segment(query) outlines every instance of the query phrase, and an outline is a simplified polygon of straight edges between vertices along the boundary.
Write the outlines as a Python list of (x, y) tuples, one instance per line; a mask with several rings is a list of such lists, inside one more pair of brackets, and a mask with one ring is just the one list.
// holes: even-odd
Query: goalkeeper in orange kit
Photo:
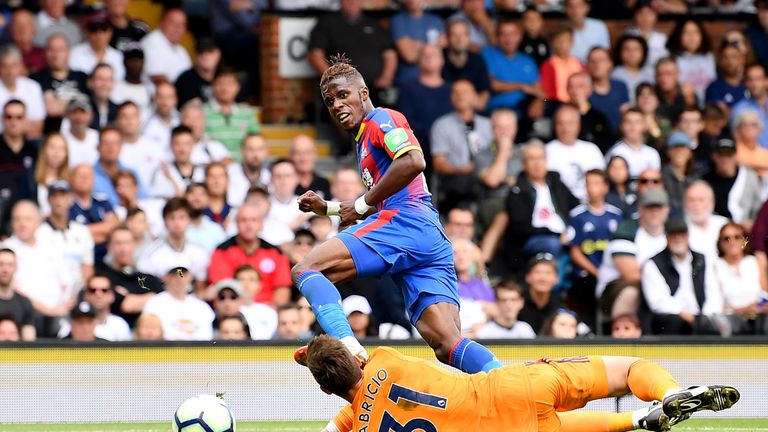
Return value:
[[(308, 346), (297, 351), (295, 359), (309, 368), (314, 378), (326, 393), (335, 394), (350, 402), (326, 427), (324, 431), (357, 432), (473, 432), (477, 431), (552, 432), (613, 432), (643, 429), (654, 431), (669, 431), (671, 426), (690, 417), (692, 413), (703, 410), (717, 411), (729, 408), (739, 400), (739, 393), (735, 388), (726, 386), (702, 386), (682, 389), (674, 378), (661, 366), (644, 359), (632, 357), (595, 356), (560, 359), (544, 359), (534, 362), (506, 366), (486, 373), (462, 374), (447, 370), (427, 361), (403, 355), (394, 349), (383, 347), (374, 351), (363, 368), (338, 339), (324, 335), (313, 339)], [(630, 392), (640, 399), (654, 404), (637, 411), (624, 413), (596, 412), (572, 412), (594, 399), (625, 395)]]

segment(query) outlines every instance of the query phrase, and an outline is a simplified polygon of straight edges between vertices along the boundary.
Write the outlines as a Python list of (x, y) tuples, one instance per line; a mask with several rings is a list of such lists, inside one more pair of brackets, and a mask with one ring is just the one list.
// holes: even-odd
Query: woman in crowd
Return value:
[(676, 60), (680, 73), (679, 82), (689, 84), (694, 88), (699, 101), (703, 101), (706, 88), (717, 77), (715, 59), (710, 44), (710, 38), (702, 24), (698, 21), (693, 19), (686, 19), (678, 22), (668, 40), (667, 47), (670, 53)]
[(765, 126), (762, 121), (760, 114), (752, 109), (745, 109), (739, 113), (733, 122), (733, 126), (734, 138), (736, 142), (736, 160), (739, 165), (748, 167), (754, 169), (763, 180), (768, 172), (768, 149), (761, 147), (758, 142), (758, 138)]
[(608, 162), (606, 169), (610, 184), (610, 189), (606, 197), (606, 203), (610, 204), (620, 209), (625, 217), (630, 216), (630, 208), (637, 198), (631, 187), (630, 181), (628, 164), (624, 158), (620, 156), (614, 156)]
[(35, 181), (37, 185), (37, 199), (41, 215), (46, 216), (50, 213), (50, 207), (48, 203), (48, 187), (56, 180), (69, 180), (68, 157), (68, 149), (66, 141), (60, 133), (51, 133), (44, 139), (36, 164), (34, 174)]
[(638, 85), (635, 92), (637, 106), (643, 114), (646, 125), (646, 144), (654, 148), (661, 153), (666, 143), (667, 134), (671, 133), (672, 127), (670, 120), (664, 117), (658, 115), (657, 110), (658, 110), (660, 101), (653, 86), (650, 82), (643, 82)]
[(653, 68), (648, 66), (647, 62), (648, 54), (648, 49), (646, 41), (643, 37), (631, 35), (625, 35), (620, 38), (615, 47), (614, 56), (615, 67), (612, 74), (612, 78), (623, 82), (626, 84), (630, 97), (630, 102), (635, 104), (636, 90), (637, 86), (642, 82), (654, 82), (654, 72)]
[(766, 323), (765, 314), (768, 310), (767, 305), (760, 306), (761, 298), (768, 298), (767, 285), (764, 275), (760, 270), (757, 259), (751, 254), (751, 248), (744, 227), (730, 221), (720, 229), (717, 246), (719, 257), (714, 266), (715, 275), (723, 295), (725, 311), (729, 319), (733, 334), (748, 333), (766, 333)]
[(560, 308), (558, 311), (548, 317), (543, 324), (539, 336), (548, 336), (559, 339), (575, 339), (578, 335), (578, 320), (574, 311), (564, 308)]

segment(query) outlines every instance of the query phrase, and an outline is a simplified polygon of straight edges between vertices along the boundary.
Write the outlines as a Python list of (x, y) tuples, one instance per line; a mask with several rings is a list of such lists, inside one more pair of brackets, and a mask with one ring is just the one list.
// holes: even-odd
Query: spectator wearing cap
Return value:
[(372, 311), (371, 307), (368, 301), (365, 297), (358, 295), (351, 295), (342, 300), (342, 309), (348, 321), (356, 339), (360, 340), (375, 335), (371, 330), (374, 328), (371, 315)]
[(83, 163), (90, 164), (94, 164), (98, 161), (99, 157), (98, 147), (99, 143), (99, 132), (90, 127), (93, 116), (92, 107), (87, 97), (82, 94), (78, 94), (71, 99), (67, 104), (66, 115), (66, 122), (62, 125), (61, 136), (66, 140), (69, 168)]
[(211, 138), (224, 144), (233, 155), (237, 153), (238, 148), (247, 134), (257, 134), (260, 130), (260, 126), (252, 108), (244, 104), (235, 102), (240, 89), (240, 84), (237, 72), (233, 69), (224, 65), (220, 65), (216, 72), (213, 82), (213, 97), (204, 105), (206, 132)]
[(291, 302), (277, 307), (278, 324), (273, 339), (284, 341), (297, 341), (302, 336), (303, 326), (301, 315), (301, 311), (299, 307), (296, 303)]
[[(142, 127), (142, 134), (150, 140), (156, 143), (159, 147), (170, 150), (172, 130), (181, 124), (181, 119), (179, 113), (176, 108), (177, 104), (177, 99), (176, 88), (172, 85), (168, 83), (160, 83), (155, 88), (154, 98), (150, 108), (147, 112), (147, 117), (144, 121)], [(194, 144), (198, 143), (196, 139), (192, 143)]]
[(240, 285), (243, 291), (240, 311), (246, 318), (249, 324), (251, 332), (251, 338), (255, 340), (263, 340), (270, 339), (275, 332), (278, 320), (276, 310), (269, 305), (261, 302), (254, 301), (262, 289), (262, 285), (259, 273), (256, 269), (247, 264), (239, 267), (235, 272), (234, 278)]
[(0, 249), (0, 316), (4, 316), (8, 319), (12, 320), (17, 326), (17, 332), (20, 328), (20, 339), (27, 341), (32, 341), (36, 339), (37, 335), (36, 326), (37, 314), (29, 298), (20, 293), (15, 287), (14, 277), (18, 267), (16, 255), (13, 250), (4, 247)]
[(106, 340), (96, 336), (97, 316), (96, 310), (92, 304), (86, 301), (82, 301), (77, 303), (70, 313), (70, 322), (71, 328), (69, 334), (62, 339), (78, 342), (85, 342), (104, 341)]
[(271, 178), (271, 170), (267, 160), (269, 156), (269, 150), (267, 142), (263, 136), (255, 134), (248, 134), (242, 140), (240, 148), (241, 161), (237, 163), (232, 163), (227, 166), (227, 172), (229, 179), (230, 185), (227, 192), (227, 201), (236, 203), (243, 202), (248, 190), (252, 187), (256, 186), (265, 188), (270, 184)]
[(763, 201), (761, 181), (757, 174), (754, 170), (739, 165), (736, 159), (736, 143), (730, 138), (724, 137), (717, 140), (711, 154), (714, 168), (702, 177), (713, 189), (715, 197), (715, 207), (714, 212), (744, 226), (750, 231)]
[(479, 339), (532, 339), (536, 337), (536, 334), (531, 326), (527, 323), (518, 319), (520, 313), (524, 306), (525, 302), (522, 289), (515, 281), (509, 280), (503, 280), (495, 286), (495, 301), (497, 312), (492, 318), (476, 332), (475, 336)]
[(53, 245), (38, 240), (35, 234), (42, 221), (37, 206), (31, 201), (21, 200), (14, 206), (11, 219), (12, 236), (2, 243), (2, 247), (13, 250), (17, 258), (18, 267), (14, 278), (16, 290), (29, 298), (36, 311), (43, 317), (38, 333), (42, 338), (57, 335), (61, 318), (67, 315), (74, 304), (75, 294), (62, 252), (55, 249)]
[(113, 70), (111, 66), (107, 64), (99, 64), (93, 70), (89, 76), (87, 83), (94, 115), (90, 126), (95, 129), (100, 130), (114, 121), (117, 115), (117, 105), (110, 99), (110, 95), (115, 83)]
[(629, 219), (622, 222), (613, 234), (603, 255), (603, 259), (599, 269), (595, 296), (600, 298), (609, 282), (620, 280), (632, 283), (636, 283), (641, 280), (641, 268), (646, 261), (665, 248), (667, 243), (664, 233), (664, 225), (669, 213), (669, 199), (667, 193), (662, 189), (645, 189), (638, 198), (638, 219)]
[(88, 228), (81, 223), (69, 220), (69, 211), (74, 201), (69, 183), (65, 180), (55, 180), (48, 188), (48, 201), (51, 210), (50, 214), (36, 230), (36, 238), (40, 241), (53, 247), (61, 253), (65, 261), (67, 268), (66, 274), (70, 281), (70, 285), (78, 289), (94, 274), (94, 240)]
[(149, 299), (163, 291), (163, 283), (160, 278), (137, 271), (136, 266), (136, 240), (128, 227), (121, 226), (111, 232), (108, 241), (109, 258), (106, 262), (97, 264), (96, 274), (103, 275), (109, 279), (115, 291), (115, 300), (111, 306), (111, 312), (123, 318), (133, 327), (140, 313)]
[(30, 78), (37, 82), (42, 89), (45, 102), (46, 114), (44, 129), (46, 133), (66, 128), (61, 127), (63, 117), (68, 113), (68, 103), (77, 97), (84, 97), (87, 101), (87, 75), (80, 71), (69, 68), (70, 45), (67, 38), (60, 34), (55, 34), (48, 38), (45, 47), (45, 68), (31, 75)]
[(172, 8), (164, 11), (158, 28), (145, 36), (141, 41), (145, 54), (145, 72), (155, 84), (164, 81), (174, 83), (182, 72), (190, 68), (192, 64), (189, 55), (180, 43), (187, 30), (187, 16), (181, 9)]
[(644, 114), (638, 108), (630, 108), (623, 113), (621, 125), (621, 138), (606, 154), (607, 161), (614, 156), (620, 156), (628, 162), (629, 174), (631, 178), (637, 178), (642, 171), (648, 168), (652, 168), (657, 170), (661, 170), (661, 160), (657, 150), (649, 146), (645, 142), (645, 138), (646, 126)]
[(187, 268), (174, 265), (166, 266), (163, 277), (166, 289), (162, 292), (149, 299), (143, 309), (142, 313), (155, 315), (159, 317), (161, 321), (165, 340), (213, 340), (213, 325), (215, 314), (208, 304), (197, 297), (189, 293), (190, 285), (194, 279)]
[(86, 25), (86, 41), (77, 45), (73, 46), (69, 60), (70, 68), (81, 71), (88, 74), (92, 72), (96, 65), (103, 63), (109, 64), (113, 69), (115, 81), (119, 82), (123, 80), (125, 76), (125, 70), (122, 52), (108, 45), (113, 35), (111, 26), (105, 13), (100, 12), (89, 16)]
[(291, 143), (290, 150), (290, 158), (296, 169), (299, 183), (294, 193), (299, 196), (306, 192), (311, 190), (315, 192), (322, 198), (330, 198), (330, 181), (315, 171), (317, 156), (317, 145), (313, 138), (307, 135), (302, 134), (295, 137)]
[(689, 137), (685, 132), (679, 131), (674, 131), (667, 137), (666, 149), (669, 162), (663, 166), (661, 171), (664, 187), (668, 193), (671, 207), (676, 212), (682, 208), (683, 197), (688, 186), (698, 179), (692, 147), (692, 143)]
[(107, 17), (112, 29), (112, 37), (110, 41), (111, 46), (125, 53), (127, 45), (133, 42), (139, 42), (144, 36), (150, 32), (149, 26), (144, 22), (138, 19), (131, 17), (126, 11), (130, 0), (105, 0), (104, 4)]
[(755, 3), (757, 10), (756, 20), (745, 30), (745, 34), (748, 38), (754, 52), (762, 65), (768, 68), (768, 0), (756, 0)]
[[(193, 162), (198, 165), (207, 165), (213, 162), (223, 162), (230, 167), (234, 158), (223, 144), (208, 137), (205, 132), (205, 113), (201, 104), (198, 100), (193, 100), (188, 102), (182, 107), (180, 115), (181, 124), (185, 125), (191, 129), (196, 142), (191, 158)], [(152, 132), (148, 130), (148, 133)]]
[(183, 125), (175, 127), (172, 131), (170, 147), (172, 158), (168, 161), (162, 161), (151, 177), (150, 192), (152, 197), (167, 199), (173, 197), (183, 196), (188, 187), (192, 184), (204, 181), (205, 177), (204, 167), (194, 165), (191, 161), (191, 156), (195, 143), (190, 129)]
[(238, 211), (236, 217), (237, 234), (218, 246), (211, 256), (208, 276), (210, 281), (214, 283), (233, 276), (236, 269), (244, 264), (248, 264), (258, 270), (262, 285), (262, 289), (255, 297), (255, 302), (282, 304), (286, 303), (290, 300), (291, 282), (289, 260), (273, 245), (259, 238), (260, 233), (264, 224), (264, 214), (262, 209), (251, 204), (244, 204)]
[(761, 112), (749, 109), (745, 109), (740, 111), (733, 121), (733, 134), (736, 145), (736, 159), (739, 165), (751, 168), (755, 170), (762, 179), (768, 174), (768, 148), (761, 146), (760, 139), (763, 130), (767, 128)]
[(226, 240), (226, 234), (221, 225), (211, 220), (205, 213), (205, 209), (208, 208), (208, 192), (205, 183), (192, 183), (187, 187), (184, 195), (190, 205), (190, 212), (191, 216), (189, 225), (186, 232), (186, 237), (188, 241), (201, 247), (209, 254), (213, 252), (217, 246)]
[(44, 121), (46, 113), (43, 95), (40, 85), (33, 80), (21, 75), (21, 53), (15, 46), (9, 44), (0, 46), (0, 105), (4, 105), (12, 100), (22, 101), (25, 110), (24, 121), (25, 134), (30, 139), (38, 139), (42, 134)]
[(74, 201), (69, 210), (69, 219), (87, 225), (95, 243), (94, 256), (94, 262), (100, 262), (106, 253), (106, 243), (109, 233), (119, 224), (119, 220), (115, 214), (113, 207), (102, 195), (94, 194), (95, 175), (92, 167), (84, 163), (73, 168), (71, 172), (69, 181), (74, 195)]
[(235, 316), (239, 314), (244, 292), (239, 282), (234, 279), (225, 279), (218, 282), (214, 285), (215, 296), (213, 300), (213, 309), (216, 315), (217, 322), (225, 317)]
[(610, 48), (610, 37), (606, 25), (600, 20), (588, 17), (590, 10), (590, 4), (589, 0), (565, 0), (564, 9), (567, 20), (567, 24), (573, 28), (573, 44), (571, 53), (582, 62), (586, 62), (590, 50), (595, 47)]
[(696, 180), (686, 188), (683, 205), (684, 216), (690, 235), (690, 248), (706, 257), (707, 261), (711, 264), (717, 259), (718, 255), (717, 243), (720, 230), (729, 220), (721, 215), (714, 214), (715, 202), (714, 190), (704, 180)]
[(217, 68), (221, 59), (221, 51), (211, 38), (199, 38), (195, 45), (195, 56), (192, 67), (181, 73), (175, 83), (179, 101), (179, 106), (183, 106), (193, 99), (197, 99), (204, 103), (209, 101), (212, 97), (212, 82)]
[(705, 256), (690, 249), (688, 227), (684, 220), (677, 218), (672, 218), (665, 223), (664, 228), (666, 233), (667, 245), (663, 250), (649, 259), (642, 267), (642, 290), (651, 313), (653, 334), (719, 334), (712, 324), (700, 317), (723, 313), (723, 300), (712, 268)]
[(139, 43), (134, 42), (127, 45), (122, 53), (125, 72), (124, 78), (120, 79), (116, 76), (115, 85), (110, 95), (110, 99), (115, 103), (119, 105), (127, 101), (132, 101), (138, 105), (142, 113), (148, 113), (151, 111), (153, 95), (155, 89), (153, 83), (148, 80), (143, 73), (144, 65), (144, 53)]
[(37, 72), (45, 67), (45, 56), (44, 51), (41, 47), (34, 45), (35, 32), (36, 32), (33, 14), (26, 9), (20, 9), (15, 11), (11, 17), (9, 28), (12, 43), (18, 47), (21, 53), (25, 71), (25, 76)]
[(42, 0), (40, 3), (41, 8), (36, 17), (36, 24), (37, 30), (35, 38), (35, 46), (43, 46), (50, 36), (54, 34), (63, 34), (69, 42), (70, 46), (77, 44), (82, 40), (82, 35), (79, 26), (68, 18), (65, 13), (67, 4), (66, 0)]
[(518, 320), (528, 323), (537, 334), (541, 331), (545, 319), (563, 306), (559, 297), (552, 292), (559, 281), (558, 274), (558, 266), (554, 256), (548, 253), (539, 253), (529, 261), (524, 278), (527, 288), (523, 293), (524, 304), (518, 315)]
[(206, 285), (209, 257), (205, 250), (196, 245), (186, 241), (186, 230), (189, 225), (191, 208), (188, 201), (182, 197), (174, 197), (167, 201), (162, 213), (166, 231), (166, 236), (156, 240), (144, 250), (137, 264), (137, 268), (141, 271), (159, 277), (163, 277), (165, 263), (172, 262), (184, 263), (185, 267), (191, 272), (191, 280), (195, 281), (196, 292), (201, 298)]
[(99, 338), (110, 341), (127, 341), (132, 339), (130, 329), (128, 323), (122, 318), (111, 313), (111, 307), (115, 300), (115, 293), (111, 282), (108, 277), (98, 275), (90, 278), (87, 283), (84, 289), (84, 300), (92, 305), (96, 315), (96, 322), (95, 335)]

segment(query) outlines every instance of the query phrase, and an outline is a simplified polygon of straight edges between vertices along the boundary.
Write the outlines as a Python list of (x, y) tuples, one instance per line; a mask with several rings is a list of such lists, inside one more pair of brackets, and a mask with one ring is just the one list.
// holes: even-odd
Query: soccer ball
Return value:
[(183, 402), (179, 408), (175, 412), (172, 422), (172, 432), (235, 432), (235, 419), (225, 401), (221, 398), (216, 396), (204, 394), (192, 397)]

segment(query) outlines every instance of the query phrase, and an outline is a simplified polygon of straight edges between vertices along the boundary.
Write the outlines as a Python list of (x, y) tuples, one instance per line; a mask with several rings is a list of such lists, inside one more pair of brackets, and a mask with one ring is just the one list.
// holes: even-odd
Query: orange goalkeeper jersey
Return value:
[(394, 349), (384, 347), (374, 350), (364, 370), (364, 380), (351, 405), (351, 420), (349, 406), (334, 421), (341, 431), (349, 431), (351, 422), (351, 430), (357, 432), (451, 432), (500, 431), (533, 432), (537, 430), (537, 418), (529, 380), (524, 365), (514, 365), (495, 370), (489, 373), (461, 374), (447, 370), (427, 361), (403, 355)]

